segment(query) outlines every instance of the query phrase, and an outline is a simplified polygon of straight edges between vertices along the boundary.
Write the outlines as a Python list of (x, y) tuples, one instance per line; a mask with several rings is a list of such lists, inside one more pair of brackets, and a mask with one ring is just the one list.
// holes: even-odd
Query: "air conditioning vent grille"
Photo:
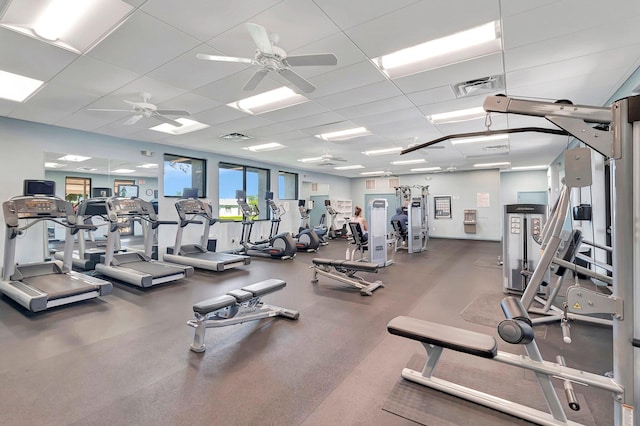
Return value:
[(376, 180), (374, 179), (366, 179), (365, 182), (365, 187), (367, 190), (371, 190), (376, 189)]
[(489, 93), (503, 90), (505, 86), (504, 81), (504, 75), (495, 75), (493, 76), (485, 77), (481, 78), (458, 83), (451, 85), (453, 91), (456, 97), (459, 98), (463, 97)]
[(253, 137), (236, 132), (233, 132), (228, 134), (218, 136), (222, 139), (233, 140), (248, 140), (253, 138)]

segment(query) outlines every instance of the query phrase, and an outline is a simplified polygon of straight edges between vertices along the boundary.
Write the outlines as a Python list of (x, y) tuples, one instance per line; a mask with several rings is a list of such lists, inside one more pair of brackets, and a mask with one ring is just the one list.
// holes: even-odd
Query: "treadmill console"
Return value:
[(69, 224), (75, 224), (75, 214), (72, 204), (59, 198), (52, 197), (26, 196), (12, 199), (3, 203), (3, 209), (6, 225), (12, 227), (18, 226), (18, 219), (33, 219), (64, 218)]
[(186, 215), (204, 215), (208, 214), (208, 210), (205, 205), (201, 200), (195, 199), (185, 199), (177, 201), (175, 205), (177, 211), (179, 215), (182, 220), (186, 219)]

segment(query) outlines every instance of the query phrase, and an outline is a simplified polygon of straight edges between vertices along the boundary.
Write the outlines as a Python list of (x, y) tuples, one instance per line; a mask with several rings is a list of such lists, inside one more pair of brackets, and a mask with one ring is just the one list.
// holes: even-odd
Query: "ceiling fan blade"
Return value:
[(301, 76), (288, 68), (284, 68), (277, 71), (287, 80), (304, 92), (307, 93), (313, 92), (315, 90), (315, 86), (314, 86), (309, 82)]
[(243, 90), (247, 91), (255, 89), (257, 86), (264, 78), (269, 71), (266, 69), (262, 69), (257, 71), (245, 85), (243, 88)]
[(152, 117), (158, 120), (176, 127), (181, 127), (182, 125), (183, 124), (159, 114), (152, 114)]
[(219, 61), (230, 62), (247, 63), (252, 64), (254, 59), (237, 57), (223, 56), (212, 55), (199, 53), (195, 55), (197, 58), (202, 60)]
[(265, 28), (257, 24), (247, 23), (246, 26), (251, 36), (259, 51), (266, 54), (273, 54), (272, 45), (267, 32)]
[(93, 111), (119, 112), (132, 112), (131, 110), (117, 109), (96, 109), (90, 108), (86, 110)]
[(138, 107), (139, 102), (135, 102), (127, 100), (122, 100), (126, 103), (132, 106), (133, 107)]
[(286, 57), (286, 62), (291, 66), (314, 66), (337, 65), (337, 59), (335, 55), (331, 53), (324, 53), (322, 54), (318, 54), (296, 55)]
[(188, 111), (180, 110), (175, 110), (159, 109), (154, 111), (157, 113), (163, 115), (167, 115), (186, 116), (190, 116), (190, 114)]
[(144, 115), (135, 115), (131, 117), (122, 124), (126, 125), (132, 125), (138, 122), (143, 116)]

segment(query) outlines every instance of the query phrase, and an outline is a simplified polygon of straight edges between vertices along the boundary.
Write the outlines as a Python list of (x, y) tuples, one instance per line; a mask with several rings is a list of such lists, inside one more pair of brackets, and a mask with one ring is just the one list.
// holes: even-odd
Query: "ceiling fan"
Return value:
[(334, 156), (330, 154), (324, 154), (316, 160), (314, 161), (309, 161), (308, 163), (315, 165), (324, 166), (330, 166), (338, 164), (338, 162), (345, 162), (348, 160), (347, 159), (340, 157)]
[(288, 56), (284, 50), (276, 45), (280, 37), (276, 34), (268, 34), (265, 28), (257, 24), (247, 23), (246, 26), (253, 40), (257, 47), (254, 58), (246, 58), (197, 54), (196, 57), (204, 60), (234, 62), (246, 63), (256, 65), (260, 67), (242, 89), (247, 91), (255, 89), (269, 72), (276, 71), (293, 85), (305, 93), (309, 93), (315, 90), (315, 86), (290, 68), (296, 66), (325, 66), (337, 64), (337, 57), (332, 53), (311, 54)]
[(130, 112), (134, 114), (122, 124), (131, 125), (137, 122), (144, 117), (149, 118), (153, 118), (180, 128), (183, 124), (166, 116), (168, 115), (177, 116), (190, 116), (189, 112), (182, 110), (178, 110), (158, 109), (156, 105), (149, 103), (151, 96), (149, 93), (141, 93), (140, 95), (142, 100), (137, 102), (126, 100), (123, 101), (130, 105), (132, 109), (88, 109), (94, 111), (119, 112)]

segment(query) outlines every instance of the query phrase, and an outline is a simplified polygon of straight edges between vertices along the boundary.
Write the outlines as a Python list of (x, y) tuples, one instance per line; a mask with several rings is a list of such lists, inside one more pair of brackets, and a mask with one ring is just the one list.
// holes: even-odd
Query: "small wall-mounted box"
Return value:
[(464, 232), (466, 233), (475, 234), (476, 232), (476, 227), (477, 223), (476, 218), (476, 210), (470, 209), (472, 210), (464, 210)]

